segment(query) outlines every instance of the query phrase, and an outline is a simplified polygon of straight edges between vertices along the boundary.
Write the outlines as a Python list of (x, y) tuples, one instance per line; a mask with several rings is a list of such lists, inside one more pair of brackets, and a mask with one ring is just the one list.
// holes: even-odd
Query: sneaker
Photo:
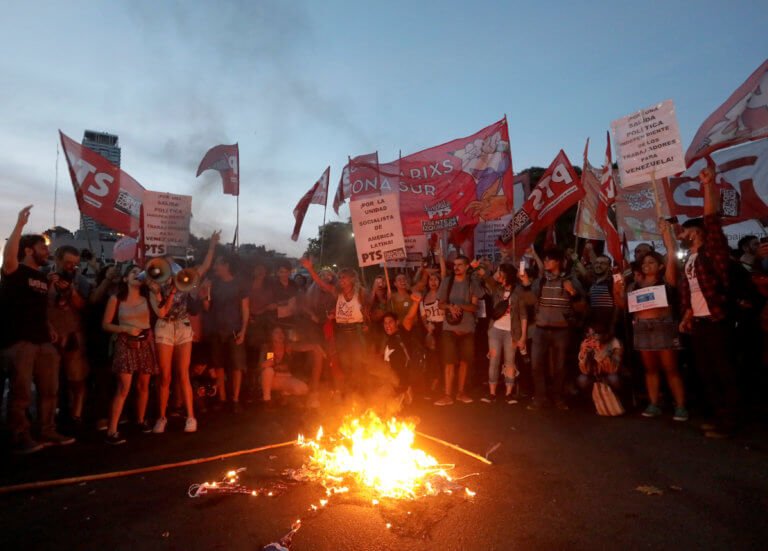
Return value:
[(689, 414), (687, 410), (684, 406), (676, 406), (674, 410), (673, 420), (675, 421), (684, 422), (689, 420)]
[(24, 455), (34, 453), (39, 451), (45, 448), (43, 444), (34, 440), (29, 434), (22, 434), (19, 438), (13, 445), (13, 454)]
[(505, 397), (505, 401), (506, 403), (511, 405), (519, 403), (518, 402), (518, 400), (514, 398), (510, 395), (506, 395)]
[(67, 445), (71, 444), (75, 442), (75, 438), (70, 436), (66, 436), (59, 433), (53, 430), (41, 433), (40, 437), (40, 441), (45, 445)]
[(485, 395), (480, 399), (481, 402), (490, 404), (496, 402), (496, 395), (494, 394), (489, 393)]
[(164, 433), (166, 429), (167, 423), (167, 418), (163, 417), (158, 418), (152, 430), (153, 433), (158, 434)]
[(184, 432), (189, 433), (196, 432), (197, 430), (197, 422), (195, 418), (193, 417), (187, 417), (185, 424), (184, 431)]
[(452, 405), (454, 402), (452, 398), (447, 395), (442, 398), (434, 402), (435, 407), (436, 406), (445, 406)]
[(138, 423), (137, 422), (137, 427), (140, 431), (141, 432), (146, 434), (149, 433), (153, 432), (153, 426), (147, 421), (145, 420)]
[(105, 443), (112, 445), (118, 445), (123, 444), (127, 441), (122, 437), (119, 432), (112, 433), (106, 432), (104, 439)]
[(662, 413), (662, 412), (658, 405), (654, 404), (649, 404), (645, 410), (640, 414), (644, 417), (648, 418), (652, 418), (659, 417)]
[(466, 404), (474, 402), (472, 398), (471, 398), (466, 394), (462, 392), (460, 392), (459, 394), (458, 392), (456, 399), (461, 402)]

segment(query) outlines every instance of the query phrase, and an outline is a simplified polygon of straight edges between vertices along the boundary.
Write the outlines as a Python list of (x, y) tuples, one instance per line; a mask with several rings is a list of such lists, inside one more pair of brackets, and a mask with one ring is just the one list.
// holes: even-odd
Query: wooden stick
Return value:
[(390, 280), (389, 278), (387, 264), (386, 260), (385, 259), (384, 264), (385, 277), (387, 288), (387, 293), (388, 301), (391, 294)]
[(156, 465), (142, 468), (66, 478), (20, 484), (16, 485), (0, 487), (0, 494), (65, 485), (126, 476), (198, 464), (277, 448), (290, 446), (296, 444), (296, 440), (280, 443), (203, 458), (194, 459), (175, 463)]
[(420, 436), (433, 441), (444, 445), (450, 448), (458, 451), (476, 459), (488, 465), (492, 465), (493, 463), (485, 458), (472, 452), (460, 447), (456, 445), (432, 436), (426, 434), (418, 431), (415, 433)]
[(657, 219), (662, 217), (661, 206), (659, 198), (655, 176), (655, 171), (651, 172), (652, 185), (655, 203), (657, 215)]

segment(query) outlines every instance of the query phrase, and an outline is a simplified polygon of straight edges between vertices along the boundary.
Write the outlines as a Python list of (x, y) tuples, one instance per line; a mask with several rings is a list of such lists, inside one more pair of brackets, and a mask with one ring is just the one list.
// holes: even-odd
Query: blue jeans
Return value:
[(566, 373), (565, 366), (566, 355), (570, 339), (570, 328), (550, 328), (537, 326), (534, 331), (532, 346), (532, 373), (535, 389), (535, 401), (541, 403), (547, 401), (547, 373), (551, 372), (551, 384), (550, 393), (555, 401), (561, 400), (563, 385)]
[[(510, 367), (514, 368), (515, 351), (515, 347), (512, 340), (512, 336), (509, 331), (492, 327), (488, 330), (489, 362), (489, 383), (494, 385), (498, 383), (502, 351), (504, 358), (504, 367)], [(511, 386), (514, 382), (514, 378), (510, 378), (505, 375), (505, 383)]]

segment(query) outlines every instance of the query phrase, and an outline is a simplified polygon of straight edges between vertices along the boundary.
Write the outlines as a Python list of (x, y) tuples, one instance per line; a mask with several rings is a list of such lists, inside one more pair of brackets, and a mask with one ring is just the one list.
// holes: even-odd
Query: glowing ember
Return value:
[[(300, 470), (294, 473), (294, 478), (320, 482), (326, 489), (327, 496), (348, 491), (351, 482), (359, 489), (371, 492), (371, 503), (376, 505), (381, 497), (408, 499), (452, 491), (445, 486), (455, 487), (445, 469), (435, 458), (413, 447), (415, 434), (414, 424), (393, 419), (383, 421), (371, 411), (359, 418), (347, 418), (335, 435), (324, 435), (321, 427), (313, 441), (299, 436), (298, 445), (309, 450), (311, 455)], [(467, 495), (475, 495), (468, 491)]]

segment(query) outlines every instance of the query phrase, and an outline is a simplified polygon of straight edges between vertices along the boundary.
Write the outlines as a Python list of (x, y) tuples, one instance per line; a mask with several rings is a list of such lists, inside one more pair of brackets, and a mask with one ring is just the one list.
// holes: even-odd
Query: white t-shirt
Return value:
[(509, 331), (511, 330), (510, 308), (509, 304), (510, 290), (505, 290), (503, 297), (503, 300), (507, 301), (507, 307), (504, 315), (500, 318), (492, 322), (492, 327), (500, 330)]
[(419, 306), (421, 315), (427, 322), (438, 323), (443, 322), (445, 317), (444, 311), (439, 308), (437, 299), (434, 301), (429, 303), (421, 302)]
[(336, 323), (343, 324), (358, 323), (362, 323), (364, 320), (362, 309), (357, 293), (354, 294), (351, 300), (347, 301), (344, 297), (343, 293), (339, 293), (336, 306)]
[(710, 316), (711, 314), (701, 289), (697, 278), (695, 274), (695, 263), (698, 253), (692, 253), (686, 262), (685, 267), (685, 274), (688, 281), (691, 295), (691, 305), (694, 317), (703, 317)]

